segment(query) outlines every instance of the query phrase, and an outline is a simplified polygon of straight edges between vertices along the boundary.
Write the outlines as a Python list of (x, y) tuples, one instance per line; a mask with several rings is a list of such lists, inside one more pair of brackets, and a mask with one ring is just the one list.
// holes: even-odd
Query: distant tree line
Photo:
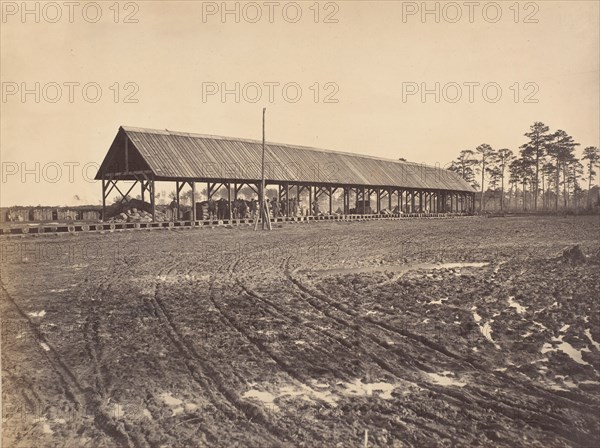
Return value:
[(536, 121), (524, 135), (527, 139), (516, 154), (509, 148), (494, 149), (488, 144), (482, 144), (473, 149), (462, 150), (456, 159), (451, 162), (449, 169), (457, 173), (478, 190), (478, 211), (504, 210), (508, 209), (528, 211), (581, 209), (598, 210), (600, 206), (600, 187), (593, 185), (597, 175), (596, 169), (600, 167), (600, 152), (598, 148), (590, 146), (585, 148), (580, 159), (575, 153), (576, 147), (580, 146), (567, 132), (560, 130), (553, 132), (543, 123)]

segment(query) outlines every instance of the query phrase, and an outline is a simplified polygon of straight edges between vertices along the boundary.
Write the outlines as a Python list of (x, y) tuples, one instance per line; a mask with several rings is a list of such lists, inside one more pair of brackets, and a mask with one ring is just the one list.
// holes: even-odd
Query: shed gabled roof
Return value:
[[(102, 179), (103, 174), (118, 179), (134, 179), (125, 172), (136, 171), (151, 172), (156, 180), (177, 180), (214, 181), (225, 180), (259, 182), (261, 178), (262, 143), (255, 140), (129, 127), (121, 127), (95, 178)], [(436, 167), (363, 155), (284, 144), (267, 142), (265, 154), (265, 177), (268, 182), (280, 182), (382, 187), (396, 187), (474, 192), (473, 188), (456, 173)]]

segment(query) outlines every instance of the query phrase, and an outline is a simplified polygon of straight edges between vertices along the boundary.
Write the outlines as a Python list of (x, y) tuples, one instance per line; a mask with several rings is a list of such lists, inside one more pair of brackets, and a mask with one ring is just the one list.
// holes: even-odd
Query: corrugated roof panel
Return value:
[[(457, 174), (440, 168), (418, 164), (349, 153), (266, 142), (265, 172), (267, 181), (280, 182), (298, 182), (380, 187), (398, 187), (420, 189), (435, 189), (472, 192), (476, 191)], [(158, 178), (213, 180), (222, 179), (260, 181), (261, 169), (262, 143), (258, 141), (207, 135), (127, 127), (122, 127), (120, 132), (124, 132)], [(98, 179), (107, 167), (104, 162), (100, 168)], [(113, 143), (111, 151), (124, 150)]]

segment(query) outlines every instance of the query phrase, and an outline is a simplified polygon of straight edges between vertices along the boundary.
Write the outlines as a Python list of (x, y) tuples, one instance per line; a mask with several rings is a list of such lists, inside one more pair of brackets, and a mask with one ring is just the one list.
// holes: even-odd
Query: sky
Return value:
[(335, 2), (226, 2), (174, 1), (107, 2), (27, 2), (2, 2), (0, 54), (2, 92), (0, 111), (1, 206), (100, 204), (101, 183), (91, 180), (121, 125), (260, 139), (262, 107), (267, 107), (266, 140), (444, 166), (460, 152), (485, 143), (517, 152), (531, 123), (538, 121), (571, 134), (581, 147), (600, 146), (599, 1), (473, 2), (470, 7), (463, 2), (347, 1)]

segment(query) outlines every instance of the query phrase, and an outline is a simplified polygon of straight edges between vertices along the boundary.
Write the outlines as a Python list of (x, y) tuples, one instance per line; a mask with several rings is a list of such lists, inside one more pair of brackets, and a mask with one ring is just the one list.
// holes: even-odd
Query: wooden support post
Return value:
[(197, 220), (196, 205), (195, 182), (191, 181), (193, 182), (190, 182), (191, 188), (191, 192), (192, 212), (192, 221), (196, 221)]
[(286, 183), (285, 186), (286, 205), (286, 217), (289, 217), (290, 215), (290, 208), (289, 185), (290, 184)]
[[(366, 192), (365, 187), (362, 187), (362, 214), (366, 214)], [(369, 208), (370, 206), (370, 194), (369, 196)]]
[(351, 188), (347, 188), (346, 191), (347, 194), (346, 195), (346, 214), (349, 214), (350, 212), (350, 200)]
[(313, 187), (311, 186), (309, 186), (309, 216), (313, 216)]
[(228, 207), (229, 213), (229, 221), (231, 224), (232, 218), (232, 206), (231, 183), (228, 183), (226, 184), (227, 192)]
[(102, 222), (106, 222), (106, 188), (105, 177), (103, 173), (101, 181), (102, 183)]
[(141, 198), (142, 202), (145, 202), (145, 184), (143, 178), (140, 183), (141, 183)]
[(156, 222), (155, 198), (155, 181), (153, 177), (149, 182), (150, 182), (151, 188), (150, 195), (151, 193), (151, 202), (152, 222)]
[(329, 187), (329, 215), (332, 215), (333, 213), (332, 206), (333, 208), (333, 191), (332, 187)]
[(352, 192), (352, 188), (348, 187), (345, 187), (344, 190), (344, 194), (346, 202), (344, 213), (345, 215), (349, 215), (350, 213), (350, 193)]
[(180, 188), (179, 183), (180, 182), (176, 181), (176, 196), (175, 198), (177, 206), (177, 212), (176, 210), (177, 216), (173, 217), (175, 221), (179, 220), (180, 199)]

